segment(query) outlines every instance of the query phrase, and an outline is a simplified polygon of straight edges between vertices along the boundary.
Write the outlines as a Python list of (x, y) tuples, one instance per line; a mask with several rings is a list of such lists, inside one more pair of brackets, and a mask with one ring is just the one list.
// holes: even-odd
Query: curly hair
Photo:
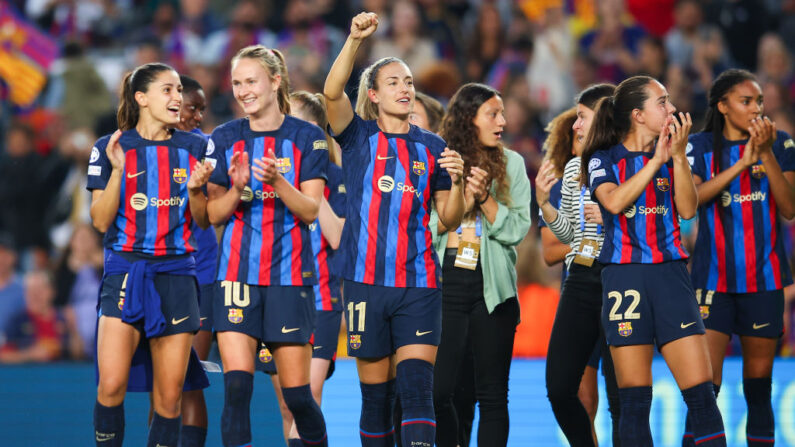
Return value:
[(494, 147), (484, 146), (480, 141), (474, 120), (481, 105), (493, 97), (500, 97), (499, 92), (491, 87), (477, 83), (468, 83), (460, 88), (455, 94), (448, 105), (448, 109), (443, 119), (440, 134), (447, 142), (449, 148), (458, 152), (462, 157), (465, 163), (464, 176), (468, 176), (472, 167), (479, 167), (488, 173), (490, 184), (497, 183), (495, 199), (506, 204), (511, 205), (510, 190), (510, 180), (507, 176), (506, 165), (507, 160), (503, 151), (503, 146), (499, 143)]
[(562, 177), (565, 166), (574, 156), (572, 152), (574, 137), (574, 133), (572, 127), (577, 118), (576, 107), (572, 107), (556, 116), (545, 128), (548, 135), (543, 144), (543, 149), (545, 152), (544, 160), (551, 160), (556, 177)]

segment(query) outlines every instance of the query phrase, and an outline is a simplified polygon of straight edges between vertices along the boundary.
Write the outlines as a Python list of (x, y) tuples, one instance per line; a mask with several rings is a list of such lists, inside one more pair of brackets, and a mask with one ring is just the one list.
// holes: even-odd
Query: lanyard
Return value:
[[(584, 199), (586, 187), (582, 185), (579, 198), (579, 206), (580, 228), (583, 235), (585, 231), (586, 222), (584, 214), (585, 199)], [(597, 223), (597, 228), (596, 233), (601, 234), (602, 232), (602, 226)]]
[[(482, 228), (481, 221), (479, 215), (477, 213), (475, 221), (475, 225), (476, 237), (481, 238), (482, 232)], [(463, 227), (459, 226), (456, 231), (456, 232), (459, 237), (460, 238), (462, 234), (462, 228)]]

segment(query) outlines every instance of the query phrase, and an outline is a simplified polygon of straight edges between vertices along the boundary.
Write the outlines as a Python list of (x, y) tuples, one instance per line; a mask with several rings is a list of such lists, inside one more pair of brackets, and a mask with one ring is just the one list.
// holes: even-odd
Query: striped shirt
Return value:
[(579, 180), (581, 161), (581, 157), (574, 157), (566, 164), (561, 182), (560, 202), (556, 219), (547, 225), (556, 237), (562, 242), (570, 245), (572, 249), (566, 256), (565, 262), (568, 268), (576, 255), (582, 241), (583, 237), (597, 242), (600, 250), (596, 251), (595, 255), (597, 259), (603, 243), (604, 235), (601, 226), (594, 223), (587, 223), (583, 226), (581, 222), (584, 218), (584, 205), (595, 204), (591, 201), (590, 190), (586, 187), (581, 188)]
[[(155, 141), (143, 139), (134, 128), (122, 133), (119, 141), (125, 156), (124, 171), (120, 189), (119, 208), (113, 221), (104, 236), (104, 247), (117, 252), (130, 252), (155, 256), (179, 255), (195, 252), (197, 245), (193, 232), (188, 195), (187, 182), (197, 162), (204, 159), (207, 142), (202, 138), (187, 132), (175, 131), (169, 140)], [(113, 169), (105, 151), (111, 135), (106, 135), (98, 140), (91, 152), (88, 173), (87, 190), (105, 190)]]
[[(318, 283), (313, 286), (314, 290), (316, 310), (330, 311), (335, 310), (342, 310), (341, 292), (341, 285), (339, 269), (335, 264), (337, 254), (323, 235), (318, 217), (309, 227), (312, 248), (314, 255), (315, 268), (318, 275)], [(328, 180), (324, 189), (324, 195), (335, 215), (345, 218), (346, 189), (342, 181), (342, 169), (334, 163), (329, 163), (327, 174)]]

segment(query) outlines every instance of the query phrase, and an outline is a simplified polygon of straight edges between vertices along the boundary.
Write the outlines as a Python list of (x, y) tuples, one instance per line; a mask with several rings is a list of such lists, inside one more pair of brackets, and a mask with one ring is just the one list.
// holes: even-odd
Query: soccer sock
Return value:
[(769, 377), (765, 378), (752, 378), (743, 380), (743, 388), (748, 410), (746, 429), (747, 442), (749, 447), (764, 446), (768, 446), (773, 445), (775, 438), (774, 414), (772, 408), (771, 397), (772, 379)]
[(649, 419), (652, 397), (652, 386), (639, 387), (619, 388), (620, 407), (621, 409), (619, 427), (620, 437), (620, 441), (623, 446), (651, 446), (653, 443), (650, 428)]
[(250, 402), (253, 391), (253, 375), (245, 371), (234, 370), (224, 374), (224, 407), (222, 412), (221, 425), (222, 440), (225, 447), (237, 447), (251, 444), (250, 411)]
[(705, 382), (703, 383), (681, 391), (683, 397), (688, 409), (688, 418), (691, 424), (693, 435), (693, 441), (696, 446), (706, 447), (713, 446), (725, 446), (726, 442), (722, 418), (716, 402), (714, 386), (711, 382)]
[(172, 418), (166, 418), (154, 412), (147, 443), (147, 447), (175, 447), (178, 445), (180, 432), (180, 417)]
[(207, 433), (207, 428), (203, 427), (186, 425), (182, 425), (181, 428), (179, 443), (179, 447), (204, 447)]
[(282, 392), (285, 403), (293, 415), (300, 438), (304, 445), (311, 446), (328, 446), (325, 422), (321, 411), (311, 393), (310, 384), (301, 386), (289, 388), (282, 388)]
[(101, 447), (121, 447), (123, 443), (125, 422), (123, 403), (114, 407), (108, 407), (104, 406), (97, 401), (94, 410), (94, 422), (96, 446)]
[[(682, 447), (695, 447), (693, 432), (691, 425), (689, 410), (686, 413), (686, 420), (685, 431), (682, 442)], [(716, 399), (720, 391), (721, 385), (713, 383), (713, 388)]]
[(408, 359), (400, 362), (397, 366), (397, 388), (403, 411), (403, 416), (401, 427), (402, 446), (407, 447), (430, 447), (434, 446), (436, 425), (433, 403), (433, 365), (426, 361), (418, 359)]
[(394, 446), (394, 430), (392, 425), (389, 392), (390, 382), (392, 383), (392, 396), (394, 399), (394, 381), (376, 384), (367, 384), (359, 382), (362, 396), (362, 403), (360, 419), (360, 438), (362, 447), (379, 447)]

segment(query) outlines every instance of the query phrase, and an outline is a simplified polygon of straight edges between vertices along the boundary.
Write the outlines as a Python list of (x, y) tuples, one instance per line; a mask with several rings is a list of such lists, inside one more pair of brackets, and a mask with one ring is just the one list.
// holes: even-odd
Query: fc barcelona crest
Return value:
[(238, 324), (242, 322), (244, 317), (243, 316), (243, 311), (242, 309), (238, 309), (232, 308), (234, 309), (229, 309), (228, 315), (228, 319), (231, 323), (236, 324)]
[(185, 168), (174, 168), (172, 177), (175, 182), (179, 184), (185, 183), (188, 179), (187, 169)]
[(631, 322), (621, 322), (619, 323), (618, 324), (618, 332), (620, 336), (626, 337), (630, 336), (632, 333), (632, 329)]
[(259, 358), (260, 362), (264, 363), (268, 363), (272, 361), (273, 357), (268, 348), (263, 347), (259, 352)]
[(766, 171), (764, 165), (762, 164), (755, 164), (757, 165), (752, 165), (752, 169), (751, 173), (753, 177), (757, 179), (761, 179), (766, 175)]
[(666, 192), (670, 190), (670, 187), (669, 180), (666, 176), (661, 178), (657, 178), (656, 181), (656, 185), (657, 189), (663, 192)]
[(709, 310), (709, 306), (705, 305), (701, 305), (703, 306), (699, 306), (700, 313), (702, 320), (704, 320), (708, 318), (710, 313)]
[(412, 169), (413, 173), (419, 176), (425, 175), (426, 171), (426, 167), (425, 162), (421, 161), (413, 161), (413, 165)]
[(124, 302), (125, 302), (125, 298), (124, 297), (120, 297), (118, 304), (118, 306), (119, 310), (123, 310)]
[(279, 172), (283, 174), (289, 172), (292, 168), (291, 162), (290, 158), (277, 158), (277, 161), (276, 166)]
[(359, 334), (351, 334), (349, 340), (349, 345), (351, 349), (357, 349), (361, 347), (361, 335)]

